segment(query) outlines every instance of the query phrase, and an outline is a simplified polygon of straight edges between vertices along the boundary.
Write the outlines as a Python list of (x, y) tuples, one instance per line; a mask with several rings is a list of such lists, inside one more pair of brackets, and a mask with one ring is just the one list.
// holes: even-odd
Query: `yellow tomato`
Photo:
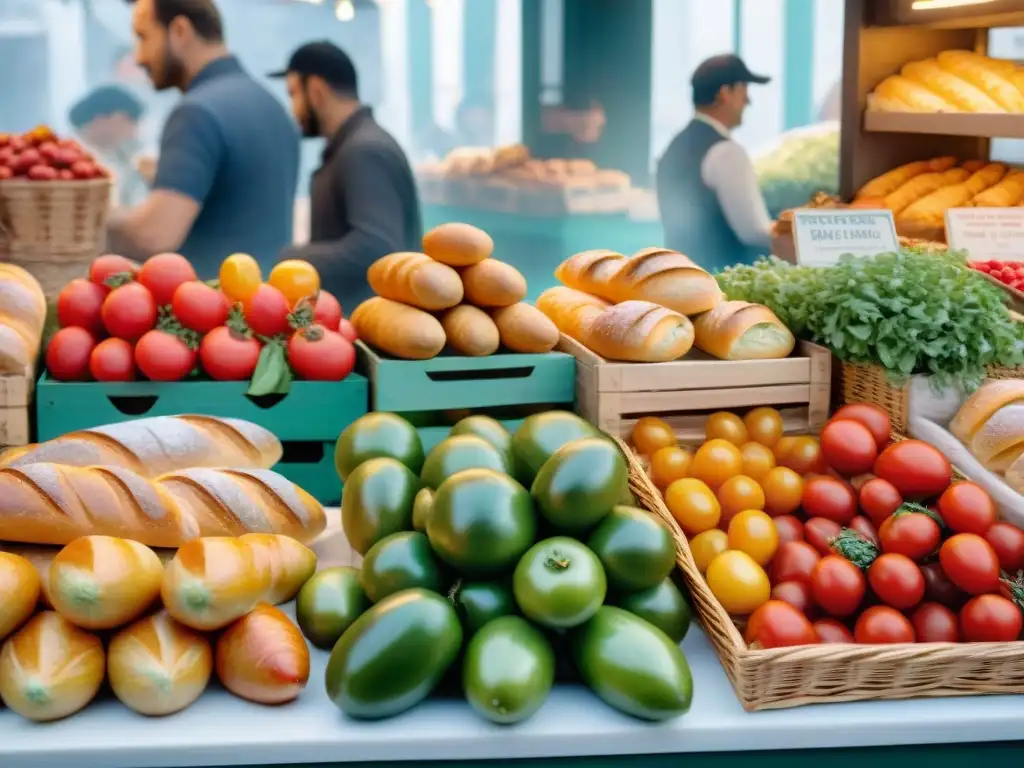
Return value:
[(706, 572), (706, 580), (711, 591), (728, 613), (735, 615), (748, 615), (769, 600), (771, 588), (768, 577), (763, 568), (748, 555), (742, 551), (730, 550), (720, 554), (711, 561)]
[(262, 275), (259, 265), (252, 256), (242, 253), (237, 253), (228, 257), (222, 264), (219, 271), (219, 279), (221, 290), (230, 300), (237, 302), (247, 300), (255, 293), (262, 281)]
[(793, 443), (788, 448), (784, 456), (777, 458), (779, 465), (788, 467), (801, 476), (812, 473), (824, 473), (826, 469), (822, 456), (819, 442), (817, 438), (810, 436), (801, 436), (793, 439)]
[(708, 417), (705, 427), (705, 439), (709, 441), (715, 439), (722, 439), (735, 445), (739, 446), (748, 441), (748, 430), (742, 419), (735, 414), (723, 411), (714, 413)]
[(662, 420), (655, 417), (644, 417), (639, 419), (632, 432), (632, 442), (640, 454), (653, 455), (658, 449), (677, 445), (677, 440), (674, 432), (670, 426)]
[(781, 438), (771, 447), (777, 464), (781, 466), (784, 466), (796, 444), (797, 438), (793, 436), (786, 436)]
[(753, 479), (744, 475), (737, 475), (728, 479), (721, 485), (716, 494), (722, 510), (722, 515), (720, 523), (724, 526), (729, 524), (733, 517), (744, 510), (763, 510), (765, 505), (765, 497), (761, 486)]
[(306, 261), (298, 260), (285, 260), (276, 265), (272, 270), (268, 279), (268, 283), (279, 290), (289, 302), (289, 306), (293, 307), (304, 298), (314, 302), (320, 288), (320, 279), (315, 267)]
[(665, 501), (667, 507), (686, 535), (692, 536), (716, 527), (721, 517), (720, 505), (714, 494), (706, 484), (693, 478), (684, 478), (675, 481), (668, 486), (665, 493)]
[(739, 474), (742, 469), (742, 458), (739, 448), (727, 441), (720, 439), (714, 439), (705, 443), (696, 451), (690, 472), (691, 476), (700, 479), (713, 489), (717, 489), (729, 478)]
[(742, 473), (760, 483), (770, 470), (776, 466), (776, 459), (770, 448), (760, 443), (754, 442), (747, 442), (740, 448), (742, 460)]
[(698, 569), (702, 574), (706, 572), (711, 561), (720, 554), (728, 549), (728, 535), (724, 531), (717, 529), (712, 529), (699, 534), (692, 538), (689, 542), (690, 549)]
[(650, 459), (650, 476), (656, 487), (663, 489), (676, 480), (681, 479), (687, 476), (693, 459), (692, 454), (685, 449), (677, 446), (667, 446), (656, 451)]
[(765, 504), (764, 509), (773, 517), (790, 514), (800, 507), (803, 488), (803, 480), (797, 473), (786, 467), (776, 467), (768, 472), (761, 484), (765, 497)]
[(752, 410), (745, 415), (743, 420), (749, 435), (749, 439), (768, 447), (773, 447), (783, 434), (783, 420), (779, 411), (773, 408), (761, 407)]
[(740, 512), (733, 517), (728, 526), (728, 548), (744, 552), (761, 566), (768, 565), (778, 548), (778, 533), (772, 518), (761, 510), (753, 509)]

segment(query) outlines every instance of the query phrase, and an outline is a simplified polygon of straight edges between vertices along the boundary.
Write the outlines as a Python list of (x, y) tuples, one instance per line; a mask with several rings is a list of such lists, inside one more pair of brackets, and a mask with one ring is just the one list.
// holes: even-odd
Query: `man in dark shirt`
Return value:
[(304, 259), (317, 266), (323, 287), (338, 298), (347, 313), (372, 294), (365, 275), (368, 267), (377, 259), (392, 252), (421, 249), (422, 224), (414, 177), (404, 152), (392, 136), (375, 122), (370, 108), (359, 102), (356, 70), (352, 62), (342, 50), (327, 41), (307, 44), (294, 52), (285, 71), (271, 75), (286, 78), (294, 115), (305, 137), (323, 137), (327, 139), (320, 168), (313, 175), (310, 188), (311, 242), (305, 246), (286, 249), (283, 257)]
[(282, 105), (245, 71), (224, 45), (222, 20), (213, 0), (128, 0), (134, 4), (132, 22), (136, 40), (136, 61), (145, 69), (157, 90), (180, 89), (184, 95), (164, 125), (153, 189), (145, 201), (131, 210), (115, 213), (108, 227), (108, 250), (139, 259), (165, 251), (178, 251), (191, 260), (201, 278), (215, 277), (222, 259), (235, 252), (248, 252), (267, 269), (273, 265), (280, 250), (292, 241), (300, 143), (293, 124)]

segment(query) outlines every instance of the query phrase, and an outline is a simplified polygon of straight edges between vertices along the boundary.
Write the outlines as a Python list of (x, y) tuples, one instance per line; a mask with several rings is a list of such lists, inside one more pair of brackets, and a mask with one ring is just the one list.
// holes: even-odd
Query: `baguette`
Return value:
[(324, 510), (316, 500), (284, 478), (268, 470), (208, 469), (183, 470), (150, 480), (120, 467), (75, 467), (42, 463), (23, 467), (0, 469), (0, 540), (33, 544), (65, 545), (82, 536), (101, 535), (128, 538), (151, 547), (177, 547), (204, 534), (236, 536), (252, 532), (284, 533), (303, 542), (312, 540), (327, 527)]
[(995, 412), (1007, 405), (1024, 400), (1024, 380), (1008, 379), (988, 381), (979, 388), (966, 400), (950, 423), (949, 430), (957, 439), (964, 443), (969, 443), (976, 433)]
[(0, 263), (0, 374), (24, 374), (32, 369), (38, 354), (47, 312), (46, 300), (41, 287), (32, 275), (22, 268), (10, 263)]
[(421, 253), (399, 252), (385, 256), (372, 263), (367, 272), (367, 278), (370, 288), (381, 297), (413, 306), (425, 310), (443, 310), (457, 305), (463, 299), (463, 284), (456, 270)]
[(502, 345), (513, 352), (522, 353), (549, 353), (559, 342), (559, 331), (552, 321), (534, 306), (524, 303), (519, 303), (508, 307), (494, 310), (492, 316), (499, 332)]
[(490, 355), (497, 351), (500, 345), (500, 336), (498, 328), (488, 314), (475, 306), (461, 305), (448, 310), (442, 317), (442, 325), (447, 337), (448, 344), (457, 352), (464, 355), (476, 357)]
[(440, 322), (430, 314), (410, 306), (375, 296), (365, 301), (356, 308), (351, 316), (351, 321), (359, 337), (376, 348), (399, 358), (420, 360), (435, 357), (443, 348), (446, 342), (446, 336)]
[(14, 451), (0, 456), (0, 467), (19, 468), (38, 463), (50, 463), (81, 467), (102, 465), (125, 468), (146, 478), (185, 468), (230, 466), (240, 468), (264, 469), (273, 466), (282, 456), (281, 442), (268, 430), (244, 420), (196, 415), (154, 417), (71, 432), (22, 452)]
[(555, 324), (559, 331), (581, 343), (587, 330), (601, 313), (612, 305), (595, 296), (565, 286), (555, 286), (543, 292), (537, 299), (536, 306)]
[(999, 409), (975, 432), (968, 445), (972, 455), (990, 471), (1005, 472), (1024, 452), (1024, 403), (1008, 404)]
[(620, 302), (634, 300), (649, 301), (688, 316), (708, 311), (722, 301), (722, 293), (715, 278), (683, 254), (666, 249), (650, 248), (636, 253), (614, 276), (609, 286), (613, 301)]
[(586, 333), (583, 344), (606, 359), (634, 362), (664, 362), (674, 360), (686, 354), (693, 344), (694, 328), (690, 320), (684, 315), (648, 301), (627, 301), (609, 308), (600, 315)]
[(628, 261), (624, 255), (608, 250), (600, 249), (580, 252), (561, 263), (555, 270), (554, 275), (565, 286), (606, 299), (613, 300), (609, 287), (614, 276)]
[(494, 251), (494, 243), (491, 237), (481, 229), (465, 223), (447, 223), (436, 227), (424, 235), (422, 243), (424, 254), (437, 261), (455, 267), (467, 267), (489, 258)]
[(494, 259), (487, 259), (461, 271), (461, 277), (467, 302), (479, 307), (499, 307), (510, 306), (523, 300), (527, 293), (527, 283), (525, 278), (515, 267)]
[(694, 343), (701, 350), (722, 360), (774, 359), (787, 357), (795, 348), (795, 337), (768, 307), (741, 301), (725, 301), (713, 309), (694, 318)]

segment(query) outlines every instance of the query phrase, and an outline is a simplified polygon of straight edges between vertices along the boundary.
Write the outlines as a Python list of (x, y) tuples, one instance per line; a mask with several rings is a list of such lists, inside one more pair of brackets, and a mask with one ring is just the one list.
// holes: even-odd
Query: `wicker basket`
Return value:
[(86, 251), (93, 252), (98, 250), (105, 235), (106, 218), (110, 203), (112, 183), (109, 179), (45, 182), (16, 179), (0, 182), (0, 250), (12, 254), (23, 252), (76, 256)]
[(90, 264), (99, 254), (97, 247), (91, 247), (76, 253), (72, 252), (56, 255), (46, 251), (28, 250), (24, 249), (1, 255), (0, 259), (21, 266), (32, 274), (39, 283), (48, 299), (54, 299), (68, 282), (76, 278), (87, 276)]
[(686, 539), (632, 451), (616, 437), (628, 461), (630, 486), (640, 505), (667, 523), (677, 544), (677, 560), (703, 628), (717, 654), (743, 706), (748, 711), (860, 700), (1024, 693), (1024, 642), (964, 644), (905, 644), (878, 646), (833, 644), (750, 651), (732, 620), (714, 597), (695, 564)]

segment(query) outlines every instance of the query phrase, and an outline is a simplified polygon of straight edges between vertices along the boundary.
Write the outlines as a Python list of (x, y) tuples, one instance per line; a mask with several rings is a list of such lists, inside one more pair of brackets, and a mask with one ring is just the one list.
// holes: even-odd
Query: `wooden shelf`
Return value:
[(935, 113), (937, 114), (873, 112), (869, 111), (864, 114), (864, 131), (872, 133), (920, 134), (988, 138), (1024, 138), (1024, 114)]

